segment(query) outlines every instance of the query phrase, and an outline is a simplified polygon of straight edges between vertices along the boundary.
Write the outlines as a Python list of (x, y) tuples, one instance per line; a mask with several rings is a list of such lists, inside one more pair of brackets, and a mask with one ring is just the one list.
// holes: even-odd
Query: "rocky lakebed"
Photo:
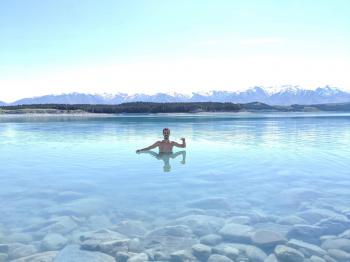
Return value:
[[(22, 201), (22, 207), (36, 205), (39, 210), (19, 210), (19, 206), (9, 204), (3, 206), (0, 223), (0, 261), (29, 262), (74, 262), (78, 261), (107, 262), (171, 261), (175, 262), (190, 261), (229, 262), (341, 262), (350, 261), (350, 205), (343, 196), (343, 201), (334, 201), (330, 194), (323, 194), (314, 190), (302, 187), (283, 189), (271, 202), (283, 205), (285, 211), (272, 212), (268, 198), (231, 198), (223, 196), (191, 198), (184, 202), (169, 202), (168, 208), (162, 207), (155, 201), (148, 201), (149, 205), (142, 208), (134, 207), (106, 207), (106, 200), (102, 198), (92, 199), (79, 192), (70, 191), (58, 192), (47, 189), (40, 192), (27, 192), (25, 198), (20, 201), (10, 198), (17, 203)], [(16, 220), (22, 212), (30, 214), (26, 219)]]

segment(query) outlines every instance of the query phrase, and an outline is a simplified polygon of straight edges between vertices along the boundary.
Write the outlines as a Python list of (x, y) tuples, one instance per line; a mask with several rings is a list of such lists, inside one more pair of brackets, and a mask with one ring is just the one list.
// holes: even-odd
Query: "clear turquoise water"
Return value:
[[(82, 232), (111, 227), (125, 220), (142, 221), (148, 230), (163, 226), (186, 213), (203, 213), (227, 219), (233, 216), (250, 216), (254, 214), (269, 218), (297, 214), (306, 208), (323, 208), (344, 214), (350, 205), (350, 114), (297, 114), (278, 114), (157, 115), (93, 117), (54, 116), (50, 117), (32, 117), (0, 116), (0, 200), (1, 204), (0, 229), (3, 243), (17, 242), (36, 243), (45, 237), (30, 227), (42, 225), (56, 217), (65, 216), (74, 217), (78, 226), (64, 234), (71, 242), (75, 241), (74, 235)], [(163, 126), (171, 128), (171, 139), (179, 141), (182, 136), (187, 139), (186, 159), (181, 155), (169, 161), (170, 167), (164, 168), (164, 162), (148, 154), (136, 154), (134, 150), (147, 146), (160, 139)], [(212, 206), (192, 206), (193, 201), (210, 198), (226, 200), (230, 205), (229, 209)], [(15, 233), (24, 233), (28, 238), (10, 238)]]

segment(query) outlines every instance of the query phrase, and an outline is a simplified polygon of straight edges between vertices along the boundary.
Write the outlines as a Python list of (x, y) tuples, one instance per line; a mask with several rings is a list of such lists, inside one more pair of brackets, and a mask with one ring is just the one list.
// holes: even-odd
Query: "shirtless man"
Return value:
[(181, 138), (182, 142), (182, 144), (178, 143), (174, 141), (170, 141), (169, 139), (170, 133), (170, 129), (168, 128), (164, 128), (163, 131), (164, 140), (155, 142), (154, 144), (145, 148), (137, 150), (136, 153), (139, 153), (143, 151), (147, 151), (155, 148), (158, 147), (160, 153), (171, 153), (174, 146), (182, 148), (185, 148), (186, 146), (185, 138)]

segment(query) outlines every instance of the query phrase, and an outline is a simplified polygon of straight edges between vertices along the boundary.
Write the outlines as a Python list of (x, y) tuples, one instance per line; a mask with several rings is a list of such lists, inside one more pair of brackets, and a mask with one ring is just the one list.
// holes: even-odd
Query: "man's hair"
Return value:
[(168, 130), (169, 131), (171, 130), (168, 128), (163, 128), (163, 132)]

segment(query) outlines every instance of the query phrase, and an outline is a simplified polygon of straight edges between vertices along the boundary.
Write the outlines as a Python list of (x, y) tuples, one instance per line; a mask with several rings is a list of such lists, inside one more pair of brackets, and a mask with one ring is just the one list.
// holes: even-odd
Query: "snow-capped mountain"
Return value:
[(326, 86), (317, 88), (312, 90), (303, 88), (299, 86), (284, 85), (280, 87), (266, 87), (256, 86), (243, 91), (235, 92), (227, 91), (194, 92), (190, 95), (186, 95), (177, 93), (157, 93), (152, 95), (139, 93), (130, 95), (125, 93), (109, 94), (93, 94), (75, 93), (56, 95), (48, 95), (39, 97), (25, 98), (14, 102), (9, 105), (28, 104), (47, 104), (51, 103), (68, 104), (118, 104), (128, 102), (136, 102), (140, 101), (147, 102), (226, 102), (240, 103), (260, 102), (272, 105), (310, 104), (335, 103), (350, 102), (350, 93), (341, 90), (335, 87)]
[(314, 104), (329, 103), (350, 102), (350, 93), (342, 91), (338, 88), (327, 86), (323, 87), (319, 87), (314, 90), (304, 89), (298, 86), (283, 86), (281, 90), (274, 93), (270, 95), (266, 102), (273, 105), (279, 105), (302, 104)]
[(49, 104), (53, 103), (64, 104), (104, 104), (106, 100), (107, 101), (106, 97), (105, 97), (101, 95), (85, 94), (81, 93), (69, 93), (71, 94), (52, 95), (48, 95), (37, 97), (20, 99), (10, 104)]

